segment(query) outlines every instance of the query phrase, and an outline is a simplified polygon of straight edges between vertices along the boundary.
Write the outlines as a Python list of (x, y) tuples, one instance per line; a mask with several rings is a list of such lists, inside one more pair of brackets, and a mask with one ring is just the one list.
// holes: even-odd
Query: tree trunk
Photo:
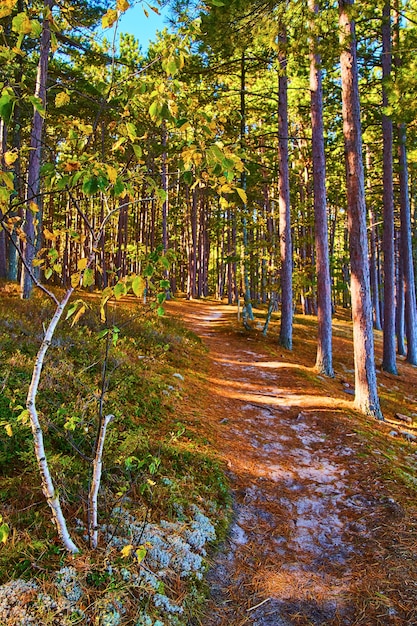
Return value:
[(348, 15), (354, 0), (339, 0), (339, 18), (341, 53), (342, 102), (347, 184), (348, 224), (351, 271), (351, 289), (355, 370), (355, 406), (361, 411), (378, 419), (383, 419), (378, 399), (374, 354), (374, 344), (372, 322), (372, 309), (370, 292), (365, 194), (364, 189), (364, 173), (362, 159), (362, 144), (358, 82), (358, 73), (356, 53), (355, 25)]
[(279, 94), (278, 114), (279, 154), (279, 180), (278, 184), (279, 200), (279, 221), (281, 264), (281, 292), (282, 296), (279, 344), (288, 349), (292, 350), (293, 316), (292, 263), (292, 251), (291, 228), (289, 173), (288, 124), (288, 83), (286, 71), (287, 61), (285, 50), (286, 40), (286, 32), (280, 36), (282, 48), (279, 54), (279, 84), (278, 88)]
[[(0, 278), (4, 280), (7, 276), (7, 262), (6, 239), (6, 234), (4, 229), (0, 224)], [(5, 169), (4, 155), (7, 149), (7, 128), (5, 122), (0, 118), (0, 169), (3, 170)], [(0, 218), (4, 217), (0, 209)]]
[[(27, 201), (25, 213), (25, 222), (24, 226), (25, 240), (23, 255), (28, 268), (33, 268), (33, 262), (36, 252), (36, 241), (40, 234), (36, 226), (36, 214), (41, 214), (40, 179), (42, 136), (44, 119), (35, 108), (32, 123), (29, 157), (27, 189)], [(35, 91), (35, 97), (39, 98), (42, 105), (46, 109), (46, 85), (48, 74), (49, 57), (51, 42), (49, 15), (55, 0), (45, 0), (40, 49)], [(30, 274), (23, 265), (21, 280), (21, 298), (30, 298), (33, 286), (33, 282)]]
[[(317, 285), (317, 297), (318, 335), (317, 354), (315, 367), (318, 372), (330, 377), (334, 376), (332, 361), (332, 321), (331, 288), (329, 257), (326, 191), (326, 182), (323, 117), (321, 58), (316, 51), (316, 37), (311, 41), (310, 62), (311, 117), (312, 123), (312, 144), (315, 234)], [(315, 0), (309, 0), (309, 9), (317, 14), (319, 10)]]
[(414, 269), (412, 251), (410, 206), (408, 176), (408, 169), (406, 145), (406, 129), (405, 124), (400, 124), (398, 128), (399, 146), (399, 168), (400, 190), (400, 209), (401, 225), (400, 252), (402, 259), (403, 277), (404, 281), (405, 315), (405, 331), (407, 342), (407, 354), (406, 358), (407, 362), (413, 365), (417, 365), (417, 319), (415, 285)]
[[(247, 213), (247, 206), (244, 202), (243, 209), (242, 225), (243, 233), (243, 253), (244, 289), (244, 295), (245, 313), (248, 319), (253, 320), (254, 318), (251, 300), (251, 292), (249, 274), (249, 255), (248, 236)], [(240, 134), (241, 146), (244, 150), (246, 133), (246, 126), (245, 79), (245, 54), (243, 51), (241, 58), (241, 79), (240, 102), (241, 125)], [(244, 170), (241, 175), (241, 185), (244, 190), (246, 190), (246, 173)]]
[[(384, 308), (383, 331), (383, 350), (382, 369), (393, 374), (397, 374), (395, 340), (395, 263), (394, 240), (394, 200), (393, 177), (393, 126), (391, 118), (383, 113), (382, 118), (383, 148), (383, 226), (384, 276)], [(383, 80), (382, 99), (383, 108), (388, 106), (388, 96), (385, 82), (390, 79), (392, 62), (391, 53), (391, 38), (390, 5), (387, 1), (383, 9), (382, 38), (382, 76)]]

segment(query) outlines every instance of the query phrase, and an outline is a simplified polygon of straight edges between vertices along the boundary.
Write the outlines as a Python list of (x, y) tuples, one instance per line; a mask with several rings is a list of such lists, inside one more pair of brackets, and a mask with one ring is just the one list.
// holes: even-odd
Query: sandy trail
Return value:
[[(367, 462), (358, 456), (361, 446), (346, 419), (341, 419), (350, 400), (322, 395), (303, 373), (303, 368), (272, 357), (249, 335), (226, 332), (224, 324), (227, 308), (193, 303), (188, 309), (182, 304), (181, 317), (200, 336), (209, 349), (210, 367), (206, 416), (215, 433), (217, 449), (229, 468), (234, 502), (234, 520), (224, 550), (217, 557), (209, 576), (211, 595), (204, 626), (251, 624), (255, 626), (289, 626), (293, 624), (356, 624), (349, 597), (364, 574), (361, 564), (372, 558), (372, 530), (380, 502), (358, 478), (366, 471)], [(392, 623), (388, 606), (385, 623)], [(381, 487), (373, 480), (375, 491)]]

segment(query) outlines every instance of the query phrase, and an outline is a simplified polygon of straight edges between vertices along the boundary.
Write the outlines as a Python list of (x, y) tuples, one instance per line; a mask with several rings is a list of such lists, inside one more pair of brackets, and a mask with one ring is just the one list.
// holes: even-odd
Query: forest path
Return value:
[(289, 361), (289, 353), (261, 338), (259, 333), (244, 333), (231, 324), (230, 307), (198, 303), (173, 302), (167, 307), (200, 336), (208, 348), (210, 362), (201, 430), (207, 429), (220, 457), (228, 465), (233, 496), (234, 516), (230, 533), (208, 576), (211, 593), (205, 618), (200, 622), (205, 626), (240, 626), (247, 624), (262, 626), (417, 623), (401, 620), (389, 597), (384, 601), (379, 618), (367, 620), (363, 589), (374, 586), (377, 595), (383, 559), (375, 530), (382, 518), (394, 527), (397, 519), (403, 515), (400, 506), (387, 494), (363, 451), (364, 444), (351, 427), (346, 414), (353, 406), (339, 382), (340, 392), (330, 394), (323, 380), (306, 367)]

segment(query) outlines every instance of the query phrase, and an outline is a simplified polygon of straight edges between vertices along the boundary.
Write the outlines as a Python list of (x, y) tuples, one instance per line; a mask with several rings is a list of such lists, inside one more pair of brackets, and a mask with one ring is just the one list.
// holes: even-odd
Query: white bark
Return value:
[(54, 523), (55, 523), (60, 538), (64, 546), (69, 552), (77, 553), (79, 550), (71, 538), (69, 533), (64, 515), (61, 506), (58, 493), (54, 485), (50, 472), (45, 452), (42, 427), (41, 426), (36, 406), (36, 398), (44, 362), (45, 356), (50, 346), (56, 327), (73, 292), (72, 288), (66, 292), (64, 297), (56, 308), (54, 316), (50, 322), (41, 345), (37, 354), (35, 365), (33, 370), (31, 382), (28, 392), (26, 405), (29, 413), (31, 426), (34, 440), (34, 446), (42, 483), (42, 490), (51, 509)]
[(104, 417), (101, 424), (96, 445), (96, 451), (93, 463), (93, 470), (92, 481), (89, 494), (88, 505), (88, 519), (89, 531), (90, 547), (94, 549), (97, 547), (98, 539), (98, 517), (97, 504), (102, 472), (102, 461), (105, 438), (108, 425), (114, 417), (114, 415), (110, 414)]

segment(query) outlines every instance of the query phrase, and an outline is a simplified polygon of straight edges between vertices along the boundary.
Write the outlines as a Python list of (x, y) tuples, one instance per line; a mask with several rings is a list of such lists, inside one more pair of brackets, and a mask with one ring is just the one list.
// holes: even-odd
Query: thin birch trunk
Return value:
[(93, 464), (92, 480), (88, 500), (88, 526), (90, 543), (90, 547), (94, 549), (97, 547), (98, 541), (98, 495), (101, 481), (102, 471), (102, 462), (105, 439), (108, 426), (115, 415), (109, 414), (102, 418), (98, 436), (95, 448), (95, 452)]
[(41, 477), (42, 486), (42, 490), (49, 506), (52, 512), (53, 520), (56, 526), (58, 534), (64, 546), (69, 552), (77, 553), (79, 550), (73, 541), (70, 536), (60, 502), (58, 492), (55, 487), (51, 476), (45, 452), (42, 428), (40, 424), (36, 404), (36, 398), (45, 357), (49, 347), (57, 325), (73, 292), (72, 286), (66, 293), (63, 299), (57, 305), (54, 316), (49, 324), (37, 355), (30, 386), (27, 397), (26, 405), (29, 413), (34, 442), (35, 453)]

